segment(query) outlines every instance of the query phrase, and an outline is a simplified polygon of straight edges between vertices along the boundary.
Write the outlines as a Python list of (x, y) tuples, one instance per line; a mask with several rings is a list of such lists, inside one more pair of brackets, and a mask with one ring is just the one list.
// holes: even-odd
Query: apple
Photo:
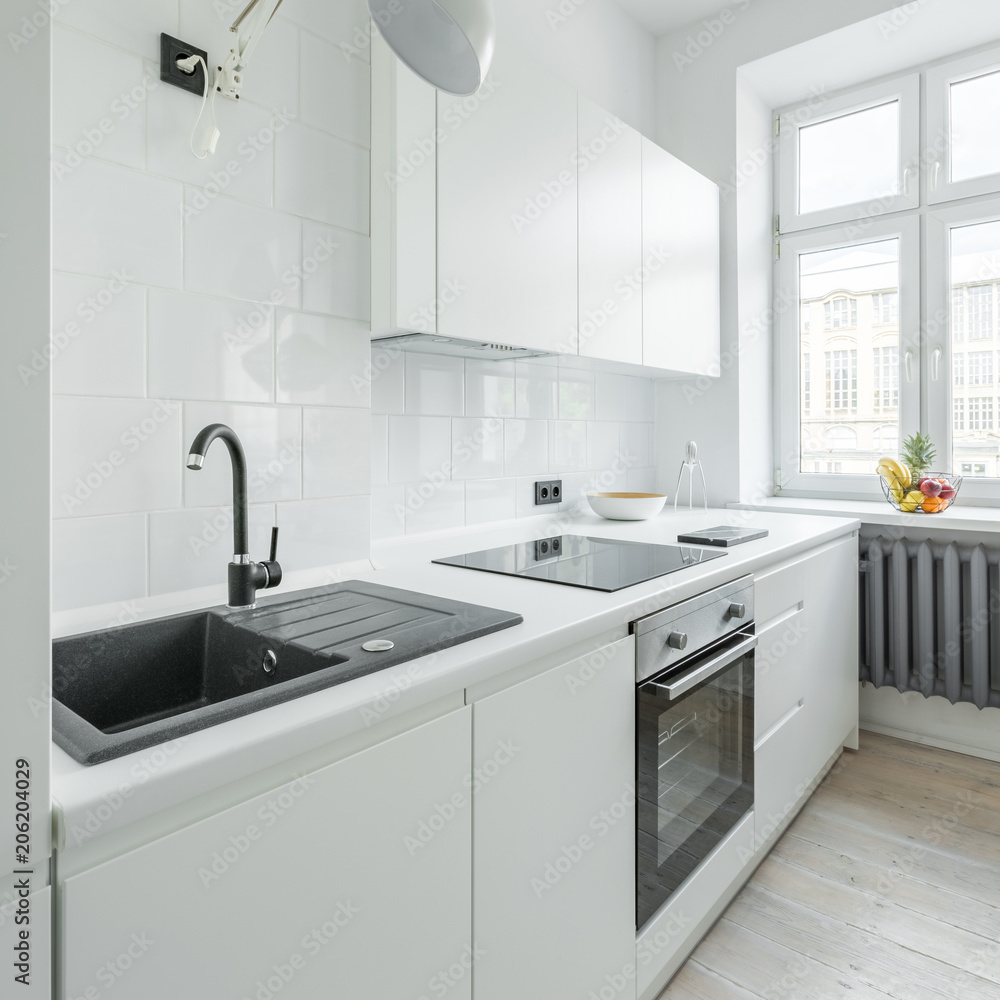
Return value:
[(939, 496), (942, 500), (949, 501), (953, 500), (957, 492), (954, 486), (945, 482), (942, 486)]
[(928, 497), (936, 497), (940, 495), (943, 488), (941, 483), (936, 479), (929, 478), (925, 477), (920, 480), (919, 487), (922, 493)]

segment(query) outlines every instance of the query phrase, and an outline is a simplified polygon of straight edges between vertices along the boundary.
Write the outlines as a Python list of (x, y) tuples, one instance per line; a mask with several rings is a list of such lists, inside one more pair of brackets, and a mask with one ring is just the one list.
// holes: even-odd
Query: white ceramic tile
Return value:
[[(220, 100), (216, 102), (216, 119), (221, 134), (215, 155), (200, 159), (191, 153), (189, 140), (198, 106), (189, 93), (165, 84), (151, 93), (148, 103), (147, 166), (149, 172), (166, 176), (202, 189), (201, 193), (190, 191), (186, 215), (204, 208), (221, 193), (266, 207), (270, 207), (273, 190), (273, 145), (277, 134), (287, 127), (291, 119), (248, 103)], [(196, 147), (207, 130), (209, 116), (207, 112), (198, 126), (195, 141)]]
[[(239, 436), (245, 452), (248, 472), (248, 498), (251, 503), (299, 499), (301, 495), (301, 411), (297, 408), (287, 407), (237, 405), (225, 403), (189, 402), (184, 405), (183, 435), (185, 455), (196, 434), (206, 425), (217, 422), (229, 425)], [(232, 502), (232, 466), (224, 442), (216, 441), (211, 445), (202, 470), (184, 469), (184, 507), (222, 506)]]
[(52, 594), (53, 610), (58, 611), (135, 599), (146, 595), (146, 530), (144, 514), (128, 514), (103, 517), (67, 518), (54, 521), (52, 528)]
[(370, 497), (366, 496), (351, 497), (277, 505), (277, 519), (280, 530), (280, 561), (289, 571), (345, 562), (367, 559), (369, 555), (370, 521)]
[(267, 307), (251, 308), (244, 302), (153, 288), (149, 290), (149, 390), (151, 395), (185, 399), (243, 402), (272, 402), (273, 366), (273, 310)]
[(654, 384), (653, 380), (628, 376), (627, 399), (628, 403), (627, 414), (628, 421), (637, 422), (652, 422), (654, 418)]
[(371, 481), (373, 486), (379, 486), (388, 484), (388, 418), (384, 415), (372, 415), (371, 420)]
[(306, 275), (303, 287), (303, 307), (308, 311), (355, 319), (368, 323), (371, 306), (371, 254), (369, 237), (308, 221), (303, 221), (303, 269)]
[(373, 486), (371, 498), (371, 528), (373, 541), (399, 537), (405, 533), (405, 511), (404, 502), (405, 486), (401, 484)]
[(466, 481), (466, 524), (476, 524), (510, 519), (516, 517), (515, 491), (515, 479), (481, 479)]
[(346, 59), (340, 49), (308, 32), (302, 32), (300, 58), (301, 80), (301, 119), (305, 123), (366, 148), (370, 146), (371, 101), (370, 94), (370, 65), (358, 59)]
[(53, 264), (55, 269), (111, 277), (119, 273), (128, 280), (168, 287), (179, 287), (181, 279), (181, 240), (182, 188), (177, 183), (152, 177), (112, 164), (92, 160), (83, 162), (78, 168), (53, 186)]
[(595, 419), (599, 421), (623, 421), (627, 419), (628, 407), (628, 386), (627, 377), (623, 375), (607, 373), (598, 371), (595, 375)]
[[(357, 52), (356, 58), (368, 58), (370, 19), (364, 0), (343, 0), (333, 3), (328, 0), (287, 0), (280, 10), (282, 15), (329, 40), (339, 43), (349, 43)], [(344, 54), (337, 54), (342, 58), (350, 58), (350, 50), (342, 50)]]
[(516, 376), (516, 414), (517, 418), (546, 420), (556, 418), (558, 414), (558, 380), (559, 372), (556, 367), (537, 364), (529, 362), (515, 362)]
[(464, 361), (459, 358), (411, 353), (406, 353), (405, 358), (405, 408), (409, 415), (446, 415), (461, 416), (464, 412)]
[(404, 497), (406, 534), (418, 534), (423, 532), (445, 530), (462, 526), (465, 522), (465, 483), (447, 482), (437, 485), (424, 482), (407, 486)]
[(589, 512), (589, 507), (586, 502), (585, 495), (594, 489), (594, 477), (592, 473), (587, 472), (562, 474), (563, 488), (563, 502), (558, 506), (561, 513), (575, 512), (585, 508)]
[(504, 473), (504, 421), (498, 417), (488, 418), (456, 418), (452, 420), (452, 455), (454, 479), (488, 479), (501, 477)]
[(548, 449), (548, 425), (546, 421), (535, 420), (510, 419), (505, 421), (505, 476), (524, 476), (545, 473), (549, 470)]
[[(294, 69), (298, 63), (298, 27), (280, 16), (284, 11), (284, 4), (269, 25), (253, 54), (252, 66), (246, 71), (240, 105), (250, 102), (270, 109), (298, 114), (298, 74)], [(234, 37), (228, 28), (246, 4), (240, 0), (210, 0), (180, 0), (180, 38), (194, 40), (214, 57), (223, 57), (232, 45)], [(220, 107), (230, 102), (218, 101)]]
[[(155, 595), (214, 585), (225, 591), (228, 565), (232, 558), (234, 545), (232, 508), (230, 503), (221, 507), (155, 512), (149, 514), (149, 559), (150, 593)], [(251, 557), (258, 560), (266, 558), (269, 548), (271, 529), (274, 523), (274, 505), (264, 504), (249, 507), (249, 537)], [(283, 558), (281, 537), (279, 544), (279, 562)]]
[(515, 364), (511, 361), (485, 361), (465, 360), (465, 414), (469, 416), (492, 417), (515, 417)]
[(437, 481), (449, 479), (452, 465), (451, 452), (451, 420), (446, 417), (398, 416), (389, 416), (388, 474), (390, 483), (416, 482), (426, 479)]
[(390, 414), (400, 414), (404, 413), (405, 387), (405, 356), (403, 352), (393, 347), (381, 347), (375, 341), (371, 348), (371, 404), (373, 413)]
[(139, 2), (123, 2), (119, 0), (69, 0), (58, 5), (57, 22), (74, 27), (150, 59), (159, 59), (159, 40), (161, 31), (177, 37), (179, 26), (177, 0), (143, 0)]
[(143, 288), (114, 280), (86, 278), (74, 275), (55, 273), (52, 286), (53, 334), (52, 384), (54, 393), (111, 396), (145, 396), (145, 344), (146, 302)]
[(369, 152), (362, 147), (306, 126), (295, 124), (288, 126), (276, 139), (275, 188), (275, 206), (284, 211), (366, 235), (369, 231)]
[(592, 470), (602, 470), (609, 469), (619, 456), (620, 442), (619, 424), (615, 422), (606, 422), (598, 421), (590, 424), (588, 430), (588, 452), (587, 467)]
[(52, 422), (52, 453), (53, 515), (58, 517), (121, 513), (180, 506), (181, 465), (181, 404), (175, 401), (109, 399), (58, 396), (53, 399)]
[(621, 492), (627, 490), (627, 473), (622, 463), (616, 462), (610, 468), (590, 473), (583, 492)]
[(656, 478), (654, 468), (637, 468), (627, 470), (626, 474), (627, 490), (633, 492), (656, 492)]
[(592, 372), (567, 370), (563, 369), (560, 373), (559, 390), (559, 418), (565, 420), (593, 420), (595, 415), (594, 398), (594, 377)]
[(310, 407), (303, 410), (303, 495), (306, 499), (336, 496), (369, 495), (371, 483), (371, 418), (368, 411), (357, 408)]
[(628, 469), (649, 467), (652, 463), (650, 425), (643, 423), (621, 423), (620, 444), (622, 462)]
[(550, 422), (549, 427), (549, 457), (550, 467), (561, 472), (583, 470), (588, 467), (587, 436), (587, 422), (559, 420)]
[(370, 402), (370, 332), (367, 324), (356, 321), (279, 310), (277, 320), (277, 398), (279, 402), (357, 407), (367, 409)]
[(52, 34), (52, 142), (59, 148), (54, 153), (53, 179), (56, 184), (79, 163), (79, 156), (94, 156), (142, 169), (144, 161), (144, 123), (147, 101), (156, 91), (166, 89), (141, 58), (57, 25)]
[(281, 213), (249, 205), (225, 196), (218, 196), (200, 209), (199, 190), (188, 186), (185, 190), (185, 227), (184, 279), (186, 290), (257, 302), (270, 302), (295, 308), (299, 305), (302, 279), (297, 273), (301, 260), (301, 231), (299, 221)]

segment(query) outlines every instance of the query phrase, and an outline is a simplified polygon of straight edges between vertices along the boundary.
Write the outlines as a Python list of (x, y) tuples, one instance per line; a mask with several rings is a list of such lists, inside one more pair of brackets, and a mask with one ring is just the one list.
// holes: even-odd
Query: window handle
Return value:
[(904, 355), (904, 368), (905, 378), (907, 382), (913, 382), (913, 369), (912, 371), (913, 354), (912, 350), (907, 350)]
[(940, 347), (936, 347), (932, 354), (931, 377), (933, 381), (937, 381), (939, 377), (940, 362), (943, 355), (943, 351)]
[(903, 177), (903, 183), (904, 195), (908, 197), (912, 192), (912, 181), (915, 173), (915, 169), (912, 165), (908, 165), (904, 170)]
[(931, 178), (931, 182), (930, 186), (932, 191), (937, 191), (941, 168), (941, 164), (939, 160), (935, 160), (932, 167)]

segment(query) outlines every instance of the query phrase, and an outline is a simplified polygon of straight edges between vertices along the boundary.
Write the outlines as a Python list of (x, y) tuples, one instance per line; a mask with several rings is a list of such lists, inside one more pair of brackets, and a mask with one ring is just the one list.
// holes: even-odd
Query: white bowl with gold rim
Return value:
[(593, 511), (601, 517), (614, 520), (642, 520), (654, 517), (661, 512), (667, 499), (665, 495), (645, 493), (611, 492), (607, 493), (587, 493), (587, 499)]

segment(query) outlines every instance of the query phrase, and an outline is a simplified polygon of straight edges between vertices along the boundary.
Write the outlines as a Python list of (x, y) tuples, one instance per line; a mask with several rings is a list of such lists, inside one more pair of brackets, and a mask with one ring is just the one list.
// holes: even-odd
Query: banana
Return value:
[(891, 481), (894, 479), (901, 487), (906, 488), (911, 484), (911, 478), (908, 470), (897, 461), (889, 457), (882, 457), (879, 462), (877, 471)]

